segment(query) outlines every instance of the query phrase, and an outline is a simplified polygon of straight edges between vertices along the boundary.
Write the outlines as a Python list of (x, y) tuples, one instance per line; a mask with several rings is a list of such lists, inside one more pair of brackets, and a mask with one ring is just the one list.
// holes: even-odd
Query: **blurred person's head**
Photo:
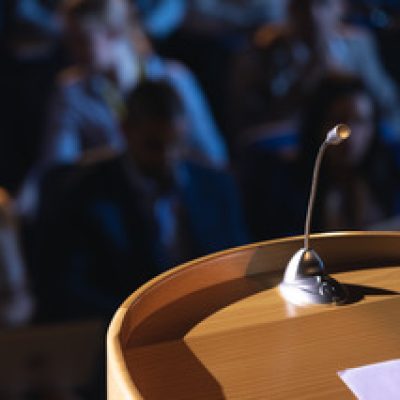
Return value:
[(128, 96), (126, 104), (126, 115), (122, 126), (126, 136), (129, 151), (137, 167), (142, 174), (156, 181), (162, 186), (168, 186), (172, 181), (175, 167), (183, 157), (185, 145), (186, 121), (184, 110), (180, 98), (168, 83), (161, 81), (156, 82), (144, 81), (137, 86)]
[(289, 4), (289, 15), (290, 21), (296, 33), (306, 39), (314, 39), (319, 35), (328, 36), (335, 32), (343, 15), (344, 9), (344, 0), (291, 0)]
[(126, 0), (68, 0), (64, 8), (66, 31), (66, 36), (72, 55), (76, 62), (92, 71), (110, 74), (124, 90), (133, 85), (138, 76), (138, 52), (142, 51), (143, 43), (139, 39), (140, 24), (134, 18), (134, 10)]
[(334, 74), (323, 79), (318, 86), (313, 96), (306, 116), (303, 135), (304, 139), (304, 151), (314, 154), (330, 129), (339, 123), (347, 124), (351, 129), (351, 136), (343, 143), (330, 149), (326, 156), (327, 162), (331, 168), (351, 167), (356, 168), (361, 166), (367, 158), (377, 139), (376, 128), (376, 107), (371, 96), (360, 79), (351, 75)]

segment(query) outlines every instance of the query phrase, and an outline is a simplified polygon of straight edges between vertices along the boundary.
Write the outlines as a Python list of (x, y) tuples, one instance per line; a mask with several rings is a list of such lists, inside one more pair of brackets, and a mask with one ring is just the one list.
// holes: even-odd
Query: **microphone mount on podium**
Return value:
[(350, 136), (351, 130), (347, 125), (339, 124), (329, 131), (325, 139), (320, 148), (315, 162), (310, 196), (307, 211), (304, 234), (304, 247), (298, 250), (293, 256), (287, 265), (283, 280), (279, 286), (280, 292), (285, 299), (290, 302), (299, 305), (316, 304), (343, 303), (347, 298), (346, 292), (342, 285), (326, 273), (323, 261), (320, 257), (310, 246), (310, 230), (311, 220), (321, 162), (326, 149), (330, 145), (337, 145)]

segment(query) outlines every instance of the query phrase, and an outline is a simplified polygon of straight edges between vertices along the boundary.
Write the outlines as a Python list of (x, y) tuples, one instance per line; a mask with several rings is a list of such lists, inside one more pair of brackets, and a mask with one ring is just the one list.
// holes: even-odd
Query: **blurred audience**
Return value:
[[(302, 232), (312, 170), (317, 152), (328, 131), (340, 121), (349, 125), (352, 131), (350, 138), (339, 146), (328, 149), (322, 167), (314, 221), (316, 230), (368, 229), (372, 224), (376, 224), (397, 213), (399, 206), (399, 173), (393, 149), (387, 146), (377, 131), (378, 111), (373, 98), (358, 77), (337, 74), (326, 77), (317, 85), (303, 119), (298, 151), (290, 153), (290, 157), (273, 150), (255, 146), (249, 148), (242, 159), (243, 187), (250, 226), (258, 239), (289, 235)], [(261, 172), (263, 179), (257, 178)]]
[[(247, 242), (247, 237), (233, 180), (225, 173), (185, 159), (186, 137), (189, 133), (185, 111), (179, 97), (167, 83), (146, 81), (139, 84), (127, 98), (123, 128), (127, 142), (127, 151), (120, 155), (111, 155), (101, 162), (85, 161), (74, 167), (59, 168), (50, 172), (45, 181), (37, 235), (38, 269), (35, 274), (44, 306), (48, 308), (47, 315), (70, 317), (80, 315), (104, 315), (109, 317), (119, 304), (134, 288), (156, 274), (183, 261), (218, 250)], [(54, 293), (61, 304), (54, 304)]]
[[(399, 139), (399, 100), (396, 87), (383, 68), (372, 37), (368, 32), (346, 24), (342, 22), (345, 9), (343, 0), (290, 0), (288, 12), (289, 18), (287, 24), (278, 26), (267, 26), (256, 33), (254, 40), (255, 46), (239, 63), (235, 84), (236, 88), (235, 107), (239, 115), (239, 130), (270, 134), (268, 123), (279, 121), (292, 121), (292, 131), (296, 129), (303, 107), (316, 85), (323, 76), (331, 71), (341, 71), (354, 74), (360, 77), (377, 102), (383, 119), (391, 123)], [(243, 91), (249, 94), (242, 97)]]
[[(232, 59), (241, 52), (248, 40), (247, 36), (262, 22), (270, 22), (284, 19), (286, 0), (249, 0), (245, 1), (229, 0), (218, 1), (210, 0), (187, 0), (185, 4), (185, 17), (170, 36), (160, 38), (151, 34), (155, 46), (160, 53), (166, 56), (181, 60), (196, 74), (205, 90), (214, 115), (228, 144), (231, 144), (230, 121), (231, 117), (226, 105), (229, 101), (229, 72)], [(171, 13), (177, 7), (170, 7)]]
[(188, 137), (189, 143), (204, 160), (221, 166), (227, 162), (227, 154), (221, 137), (213, 120), (202, 92), (191, 73), (179, 63), (165, 60), (155, 54), (141, 29), (138, 21), (133, 19), (129, 5), (123, 0), (84, 0), (71, 3), (66, 12), (66, 24), (69, 41), (77, 66), (61, 76), (58, 91), (53, 99), (49, 122), (49, 135), (45, 153), (48, 158), (63, 162), (75, 161), (86, 150), (105, 146), (109, 146), (118, 150), (124, 148), (124, 141), (120, 131), (118, 122), (124, 107), (124, 93), (132, 89), (143, 76), (152, 79), (164, 78), (170, 81), (182, 97), (191, 125), (191, 133)]
[(167, 79), (181, 97), (188, 118), (189, 132), (186, 138), (193, 157), (211, 165), (225, 167), (228, 162), (227, 149), (215, 123), (201, 89), (193, 75), (181, 63), (163, 59), (155, 53), (128, 3), (124, 0), (80, 0), (67, 2), (64, 9), (67, 44), (76, 64), (60, 74), (56, 91), (51, 100), (47, 124), (47, 132), (43, 145), (43, 154), (37, 166), (30, 174), (19, 197), (18, 206), (20, 214), (34, 216), (38, 196), (37, 189), (37, 181), (45, 169), (54, 164), (76, 162), (85, 152), (101, 148), (110, 148), (121, 152), (127, 146), (119, 124), (125, 111), (125, 94), (145, 78), (154, 80)]
[(230, 131), (232, 127), (230, 123), (232, 116), (227, 106), (230, 102), (229, 75), (232, 60), (241, 52), (248, 42), (248, 37), (261, 23), (283, 21), (286, 9), (286, 0), (267, 0), (259, 1), (225, 0), (221, 1), (207, 0), (189, 0), (187, 4), (186, 16), (181, 25), (172, 35), (162, 40), (155, 40), (155, 44), (161, 53), (171, 57), (180, 59), (193, 70), (205, 89), (216, 119), (229, 145), (231, 144), (232, 135)]
[[(119, 303), (139, 285), (171, 266), (204, 254), (247, 242), (247, 225), (254, 241), (302, 233), (313, 164), (318, 148), (328, 130), (338, 123), (348, 123), (354, 133), (344, 144), (329, 149), (323, 162), (314, 220), (314, 230), (359, 229), (399, 229), (400, 208), (399, 184), (400, 112), (398, 92), (385, 67), (400, 81), (396, 46), (400, 23), (399, 6), (395, 0), (222, 0), (8, 0), (1, 2), (0, 25), (0, 87), (4, 103), (0, 134), (0, 184), (12, 195), (21, 192), (17, 202), (11, 201), (7, 192), (0, 190), (0, 326), (9, 328), (33, 322), (83, 318), (96, 315), (109, 318)], [(227, 168), (232, 160), (240, 179), (241, 194)], [(91, 398), (103, 398), (104, 394), (93, 393)], [(241, 199), (247, 221), (243, 221)]]

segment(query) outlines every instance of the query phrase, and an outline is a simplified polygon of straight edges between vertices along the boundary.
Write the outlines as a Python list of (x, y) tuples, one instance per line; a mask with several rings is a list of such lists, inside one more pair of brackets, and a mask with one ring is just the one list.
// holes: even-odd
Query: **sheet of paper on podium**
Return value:
[(369, 365), (361, 367), (349, 369), (338, 372), (339, 376), (360, 400), (377, 400), (381, 399), (390, 400), (400, 400), (400, 359), (397, 359)]

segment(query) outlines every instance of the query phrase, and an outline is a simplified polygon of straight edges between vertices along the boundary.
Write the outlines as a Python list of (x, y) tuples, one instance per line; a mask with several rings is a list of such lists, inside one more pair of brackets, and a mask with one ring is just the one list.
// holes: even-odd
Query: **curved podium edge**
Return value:
[[(174, 282), (180, 279), (190, 278), (190, 273), (194, 271), (199, 267), (213, 269), (216, 260), (230, 261), (236, 264), (225, 269), (221, 267), (220, 273), (216, 280), (211, 280), (207, 274), (197, 287), (184, 284), (187, 294), (189, 288), (196, 290), (210, 283), (225, 282), (236, 278), (268, 272), (262, 264), (265, 260), (265, 255), (255, 263), (254, 268), (249, 268), (258, 250), (268, 251), (277, 250), (270, 271), (277, 271), (276, 264), (280, 264), (280, 270), (282, 274), (286, 265), (282, 260), (287, 262), (295, 251), (302, 246), (303, 236), (292, 237), (255, 243), (218, 252), (191, 261), (173, 268), (157, 276), (140, 287), (129, 296), (116, 312), (109, 326), (107, 334), (107, 396), (108, 400), (121, 399), (143, 399), (138, 388), (134, 384), (125, 361), (123, 349), (128, 343), (133, 328), (160, 306), (160, 290), (168, 288), (168, 283)], [(352, 267), (362, 262), (366, 268), (370, 265), (380, 266), (389, 265), (400, 261), (400, 233), (396, 232), (375, 232), (350, 231), (315, 234), (310, 237), (313, 248), (323, 256), (325, 252), (333, 252), (330, 256), (330, 267), (342, 263), (346, 256), (351, 255), (346, 266)], [(361, 247), (356, 249), (353, 245), (334, 253), (335, 242), (344, 240), (349, 241), (365, 240), (363, 241), (379, 240), (381, 245), (387, 243), (387, 247), (377, 246), (373, 251), (369, 248), (370, 256), (364, 256), (360, 251)], [(172, 293), (165, 291), (163, 300), (165, 304), (183, 294), (176, 291), (176, 286)], [(399, 246), (392, 246), (387, 240), (399, 241)]]

